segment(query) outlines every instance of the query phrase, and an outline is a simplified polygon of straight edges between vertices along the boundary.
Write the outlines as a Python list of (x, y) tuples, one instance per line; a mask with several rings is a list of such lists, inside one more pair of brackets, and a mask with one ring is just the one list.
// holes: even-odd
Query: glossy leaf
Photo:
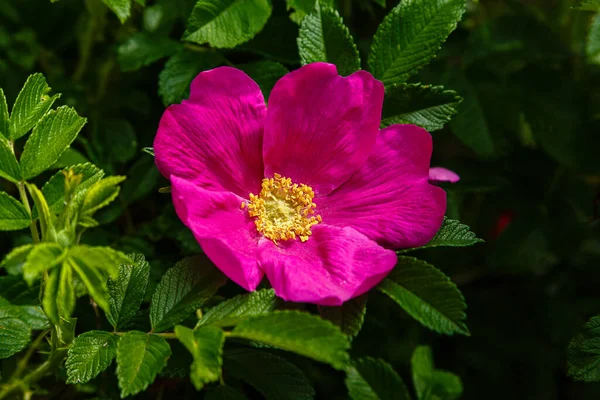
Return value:
[(190, 377), (192, 382), (197, 390), (201, 390), (207, 383), (218, 381), (221, 376), (222, 354), (225, 341), (225, 335), (221, 329), (214, 327), (200, 327), (193, 330), (179, 325), (175, 327), (175, 333), (180, 342), (186, 347), (193, 357), (193, 361), (190, 368)]
[(272, 311), (276, 307), (277, 299), (273, 289), (265, 289), (238, 296), (220, 303), (206, 312), (198, 322), (198, 326), (205, 325), (211, 325), (223, 327), (235, 325), (247, 318), (254, 316), (266, 314)]
[(354, 361), (352, 366), (346, 372), (347, 376), (345, 381), (351, 400), (410, 400), (409, 392), (401, 378), (391, 365), (383, 360), (372, 358), (362, 358)]
[(120, 264), (118, 277), (115, 279), (109, 279), (108, 283), (109, 299), (109, 309), (106, 316), (111, 325), (117, 330), (122, 327), (134, 317), (142, 302), (148, 285), (150, 274), (150, 265), (142, 254), (134, 254), (130, 256), (135, 263), (130, 264), (124, 263)]
[(94, 378), (100, 373), (110, 366), (116, 354), (117, 346), (117, 342), (115, 336), (108, 332), (95, 330), (91, 330), (80, 335), (75, 339), (69, 348), (68, 355), (65, 364), (67, 372), (67, 383), (85, 383)]

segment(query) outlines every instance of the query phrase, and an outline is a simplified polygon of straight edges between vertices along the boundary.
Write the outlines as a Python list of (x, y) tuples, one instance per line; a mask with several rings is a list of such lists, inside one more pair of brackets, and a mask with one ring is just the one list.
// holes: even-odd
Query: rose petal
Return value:
[(444, 182), (455, 183), (460, 180), (460, 176), (454, 172), (448, 169), (440, 167), (433, 167), (429, 169), (429, 183), (440, 183)]
[(180, 177), (206, 189), (220, 191), (229, 191), (246, 198), (250, 192), (255, 193), (260, 189), (260, 184), (263, 177), (262, 152), (262, 133), (266, 109), (263, 96), (257, 84), (242, 71), (228, 67), (222, 67), (200, 73), (191, 84), (191, 92), (189, 100), (169, 107), (162, 116), (154, 143), (157, 165), (162, 174), (169, 179), (171, 175)]
[(172, 175), (172, 194), (174, 206), (178, 216), (192, 232), (206, 254), (217, 267), (232, 280), (249, 291), (255, 290), (262, 279), (263, 273), (257, 262), (258, 243), (259, 235), (252, 220), (240, 208), (243, 199), (229, 192), (216, 192), (197, 187), (194, 183)]
[(317, 194), (327, 194), (344, 182), (365, 162), (375, 141), (380, 122), (384, 90), (382, 83), (374, 79), (368, 72), (359, 71), (345, 78), (339, 76), (334, 65), (323, 63), (312, 63), (288, 74), (278, 81), (271, 93), (265, 125), (263, 149), (265, 176), (269, 177), (276, 173), (291, 178), (294, 183), (310, 185)]
[(259, 261), (277, 295), (288, 301), (305, 302), (329, 306), (337, 306), (350, 299), (366, 292), (380, 282), (395, 266), (397, 258), (393, 251), (384, 249), (368, 238), (351, 228), (341, 228), (324, 225), (315, 225), (313, 229), (313, 234), (304, 244), (298, 240), (281, 242), (276, 246), (272, 241), (262, 238), (259, 243)]
[(405, 248), (421, 246), (427, 243), (440, 228), (446, 208), (446, 196), (443, 189), (428, 184), (429, 163), (432, 151), (432, 142), (431, 135), (423, 129), (413, 125), (393, 125), (380, 132), (372, 155), (361, 169), (339, 188), (328, 196), (315, 199), (316, 213), (321, 215), (324, 223), (331, 225), (352, 227), (381, 245), (392, 248)]

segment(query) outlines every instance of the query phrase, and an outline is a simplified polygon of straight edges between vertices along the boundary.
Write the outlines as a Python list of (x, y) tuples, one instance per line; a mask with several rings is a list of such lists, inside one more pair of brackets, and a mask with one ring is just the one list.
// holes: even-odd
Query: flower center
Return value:
[(291, 179), (275, 174), (273, 178), (263, 179), (260, 195), (249, 194), (250, 202), (242, 202), (241, 209), (247, 207), (250, 216), (256, 218), (254, 222), (258, 231), (265, 237), (272, 240), (276, 245), (278, 240), (287, 240), (299, 238), (304, 243), (312, 233), (310, 228), (322, 221), (320, 215), (313, 216), (316, 206), (313, 202), (314, 192), (310, 186), (292, 183)]

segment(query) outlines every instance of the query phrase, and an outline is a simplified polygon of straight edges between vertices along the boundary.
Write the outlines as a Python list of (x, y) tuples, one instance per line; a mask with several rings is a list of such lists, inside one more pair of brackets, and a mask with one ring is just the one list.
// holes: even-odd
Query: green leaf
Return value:
[(8, 108), (5, 95), (2, 89), (0, 87), (0, 140), (3, 136), (5, 138), (9, 138), (9, 117)]
[(199, 0), (196, 4), (188, 21), (188, 26), (183, 38), (185, 40), (199, 44), (207, 43), (216, 48), (232, 48), (251, 39), (262, 30), (270, 16), (272, 9), (270, 0)]
[(582, 328), (580, 332), (573, 338), (569, 345), (567, 350), (568, 370), (568, 375), (572, 377), (576, 380), (591, 382), (600, 381), (600, 316), (595, 316), (588, 321)]
[(322, 318), (330, 321), (339, 327), (340, 327), (341, 331), (350, 337), (357, 336), (363, 324), (366, 312), (367, 296), (363, 295), (352, 299), (346, 302), (341, 306), (334, 307), (320, 306), (319, 308), (319, 312)]
[(391, 365), (383, 360), (372, 358), (362, 358), (354, 361), (353, 365), (347, 370), (347, 374), (345, 382), (352, 400), (410, 400), (409, 392), (401, 378)]
[(0, 359), (7, 358), (24, 349), (30, 341), (31, 330), (27, 323), (26, 323), (19, 318), (19, 314), (9, 302), (0, 305)]
[(53, 269), (50, 273), (45, 287), (42, 305), (44, 311), (52, 323), (56, 325), (62, 320), (68, 320), (70, 317), (75, 307), (75, 303), (76, 299), (75, 290), (73, 283), (73, 271), (71, 267), (68, 263), (63, 263), (62, 267)]
[(205, 256), (195, 256), (184, 259), (168, 270), (159, 283), (153, 296), (150, 311), (150, 318), (153, 331), (160, 332), (170, 328), (192, 314), (226, 282), (225, 276), (217, 269), (208, 263)]
[(90, 186), (86, 193), (81, 209), (81, 216), (90, 216), (98, 210), (109, 205), (113, 201), (117, 198), (120, 190), (119, 184), (125, 180), (126, 176), (111, 176), (98, 181)]
[(53, 164), (51, 168), (54, 169), (60, 169), (74, 166), (76, 165), (88, 163), (89, 161), (82, 153), (74, 149), (69, 147), (65, 151), (59, 158), (56, 163)]
[[(63, 210), (65, 199), (65, 173), (71, 169), (75, 175), (81, 175), (81, 181), (75, 190), (72, 196), (78, 196), (99, 180), (104, 176), (104, 171), (89, 163), (69, 167), (56, 173), (50, 179), (42, 188), (42, 192), (45, 197), (50, 209), (53, 214), (58, 214)], [(37, 208), (33, 211), (34, 219), (37, 214)]]
[(65, 364), (67, 372), (67, 379), (66, 383), (70, 384), (81, 383), (85, 383), (94, 378), (111, 364), (116, 354), (117, 348), (117, 343), (114, 336), (108, 332), (95, 330), (91, 330), (82, 334), (75, 338), (68, 350), (68, 356)]
[(246, 381), (262, 394), (263, 398), (269, 400), (310, 400), (314, 398), (315, 391), (310, 382), (301, 370), (291, 362), (280, 356), (269, 352), (252, 349), (236, 349), (225, 352), (225, 369), (238, 378)]
[(86, 122), (86, 118), (80, 117), (74, 109), (70, 107), (64, 106), (49, 112), (43, 117), (33, 130), (32, 134), (26, 143), (20, 161), (23, 179), (28, 180), (38, 175), (53, 165), (67, 148), (73, 141)]
[(34, 202), (34, 204), (39, 214), (40, 227), (42, 235), (42, 239), (48, 241), (56, 241), (56, 233), (54, 225), (55, 221), (55, 215), (51, 213), (47, 202), (41, 191), (33, 184), (25, 184)]
[(213, 389), (209, 390), (205, 396), (205, 400), (247, 400), (247, 398), (243, 395), (234, 389), (227, 386), (220, 386)]
[(181, 46), (181, 44), (166, 37), (161, 35), (152, 35), (145, 32), (138, 32), (127, 39), (127, 41), (120, 45), (118, 49), (118, 58), (122, 71), (134, 71), (151, 64), (160, 59), (176, 53)]
[(62, 263), (66, 256), (67, 251), (60, 245), (56, 243), (46, 242), (42, 242), (34, 246), (29, 253), (23, 266), (23, 277), (29, 285), (32, 285), (44, 271), (49, 270)]
[(0, 136), (0, 178), (3, 178), (14, 183), (20, 182), (21, 178), (21, 174), (20, 167), (16, 159), (15, 155), (8, 142)]
[(459, 377), (451, 373), (434, 368), (431, 349), (427, 346), (418, 346), (413, 353), (411, 360), (413, 382), (418, 400), (454, 400), (459, 398), (462, 394), (462, 384)]
[(93, 297), (95, 302), (104, 310), (108, 313), (109, 309), (107, 278), (107, 273), (114, 278), (118, 277), (119, 265), (123, 263), (133, 263), (135, 262), (124, 254), (120, 252), (107, 247), (92, 247), (83, 245), (79, 245), (70, 249), (68, 253), (68, 257), (65, 263), (69, 263), (87, 289), (89, 294)]
[(269, 61), (260, 61), (236, 66), (250, 76), (260, 87), (266, 102), (267, 102), (272, 89), (277, 81), (289, 72), (283, 65), (277, 62)]
[(214, 327), (201, 327), (193, 330), (183, 326), (177, 325), (174, 330), (177, 337), (193, 356), (193, 361), (190, 368), (190, 377), (192, 382), (197, 390), (201, 390), (207, 383), (218, 381), (221, 376), (222, 354), (225, 341), (225, 335), (221, 329)]
[(381, 125), (384, 127), (395, 124), (415, 124), (431, 132), (443, 128), (457, 112), (457, 106), (463, 100), (454, 91), (446, 90), (441, 86), (436, 86), (417, 84), (400, 84), (387, 87), (383, 107)]
[(305, 313), (294, 311), (276, 311), (266, 315), (251, 317), (241, 323), (231, 332), (231, 336), (262, 342), (289, 351), (332, 365), (335, 369), (344, 369), (349, 360), (348, 352), (349, 342), (344, 334), (335, 325), (318, 317)]
[(26, 305), (20, 306), (13, 306), (18, 310), (19, 314), (19, 318), (29, 326), (31, 330), (40, 330), (48, 328), (49, 321), (47, 317), (42, 308), (38, 306)]
[(132, 264), (124, 263), (119, 266), (119, 271), (118, 278), (114, 280), (109, 279), (108, 284), (110, 306), (106, 316), (111, 325), (117, 330), (122, 327), (134, 317), (142, 302), (148, 285), (150, 273), (150, 265), (141, 254), (128, 255), (136, 262)]
[(266, 314), (272, 311), (278, 302), (273, 289), (263, 289), (246, 294), (237, 296), (231, 299), (222, 302), (208, 311), (203, 316), (198, 322), (198, 326), (205, 325), (212, 325), (222, 327), (235, 325), (249, 317)]
[(136, 394), (146, 389), (154, 380), (157, 374), (164, 368), (171, 353), (170, 345), (161, 337), (144, 333), (139, 331), (131, 331), (126, 333), (119, 339), (117, 347), (117, 374), (119, 385), (121, 389), (121, 398)]
[[(293, 11), (289, 16), (291, 20), (300, 25), (303, 19), (309, 14), (314, 11), (317, 0), (286, 0), (287, 9), (288, 11), (293, 10)], [(333, 7), (334, 5), (332, 0), (319, 0), (320, 5), (325, 5), (329, 7)]]
[(4, 258), (0, 264), (0, 267), (6, 269), (9, 273), (14, 275), (22, 273), (22, 268), (30, 251), (31, 251), (34, 245), (32, 244), (28, 244), (13, 248)]
[(600, 12), (594, 16), (591, 24), (588, 35), (586, 45), (586, 52), (589, 62), (595, 64), (600, 64)]
[(423, 261), (410, 257), (398, 257), (398, 263), (390, 275), (378, 286), (379, 290), (386, 294), (401, 306), (407, 313), (427, 327), (440, 333), (451, 335), (455, 333), (470, 335), (469, 330), (464, 322), (466, 305), (462, 294), (453, 282), (442, 272), (433, 266)]
[(214, 68), (222, 64), (225, 60), (221, 54), (213, 52), (199, 52), (183, 50), (169, 58), (159, 76), (159, 93), (165, 106), (179, 102), (189, 96), (189, 90), (191, 82), (200, 72)]
[(328, 62), (336, 65), (341, 75), (348, 75), (360, 69), (360, 59), (358, 50), (348, 29), (344, 24), (338, 12), (331, 8), (318, 3), (314, 11), (302, 20), (298, 40), (297, 39), (299, 52), (302, 64), (304, 65), (314, 62)]
[(405, 82), (409, 77), (417, 72), (433, 58), (450, 33), (455, 29), (465, 9), (466, 0), (404, 0), (390, 12), (378, 28), (374, 38), (369, 59), (369, 66), (374, 76), (383, 82), (386, 87), (391, 85)]
[(44, 76), (40, 72), (30, 76), (25, 83), (16, 100), (11, 113), (9, 133), (10, 139), (15, 140), (23, 136), (40, 121), (40, 120), (50, 109), (55, 101), (60, 97), (60, 93), (50, 97), (48, 94), (51, 89), (48, 85)]
[(31, 224), (31, 218), (23, 205), (16, 199), (4, 192), (0, 191), (0, 231), (7, 231), (23, 229), (27, 227)]
[(423, 249), (443, 246), (454, 247), (465, 247), (484, 242), (484, 240), (477, 238), (475, 234), (470, 230), (469, 226), (462, 224), (458, 221), (444, 217), (442, 225), (432, 240), (423, 246), (418, 248), (405, 249), (398, 251), (399, 254), (411, 251), (417, 249)]
[(587, 11), (600, 11), (600, 0), (581, 0), (578, 2), (580, 3), (573, 7), (573, 8), (578, 10)]
[(103, 0), (104, 4), (110, 8), (117, 16), (122, 24), (126, 21), (130, 15), (131, 9), (131, 0)]

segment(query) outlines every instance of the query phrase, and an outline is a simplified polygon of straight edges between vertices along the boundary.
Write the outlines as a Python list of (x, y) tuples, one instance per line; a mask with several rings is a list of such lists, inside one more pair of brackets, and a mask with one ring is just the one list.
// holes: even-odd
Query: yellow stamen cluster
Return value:
[(304, 243), (312, 233), (310, 228), (322, 221), (321, 215), (314, 215), (316, 206), (313, 202), (314, 192), (310, 186), (292, 183), (291, 179), (275, 174), (273, 178), (263, 179), (260, 195), (249, 194), (250, 201), (241, 205), (242, 209), (247, 207), (250, 216), (256, 218), (254, 222), (258, 231), (265, 237), (272, 240), (276, 245), (278, 240), (287, 240), (299, 238)]

